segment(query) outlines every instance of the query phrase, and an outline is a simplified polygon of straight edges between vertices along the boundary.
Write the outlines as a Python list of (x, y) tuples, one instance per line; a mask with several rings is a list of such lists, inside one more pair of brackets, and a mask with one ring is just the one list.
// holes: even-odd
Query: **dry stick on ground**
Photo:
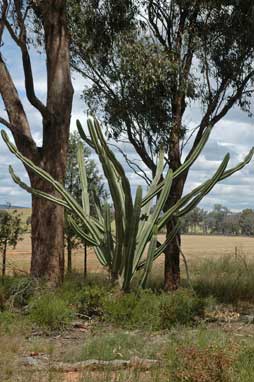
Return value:
[[(142, 359), (138, 357), (134, 357), (129, 360), (115, 360), (109, 361), (97, 360), (93, 359), (80, 362), (72, 363), (54, 362), (50, 365), (51, 371), (62, 372), (81, 372), (85, 370), (90, 370), (94, 371), (107, 369), (110, 368), (110, 371), (117, 371), (123, 369), (133, 368), (146, 371), (152, 368), (159, 367), (161, 366), (161, 362), (159, 360), (147, 359)], [(38, 361), (38, 363), (35, 367), (32, 356), (24, 359), (24, 364), (27, 366), (31, 366), (36, 369), (40, 370), (45, 368), (48, 364), (42, 361)]]

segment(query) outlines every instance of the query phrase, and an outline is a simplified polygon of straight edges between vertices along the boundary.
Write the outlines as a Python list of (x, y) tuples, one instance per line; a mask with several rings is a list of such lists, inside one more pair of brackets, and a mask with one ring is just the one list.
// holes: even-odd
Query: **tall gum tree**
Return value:
[[(0, 50), (0, 93), (8, 116), (8, 120), (0, 116), (0, 123), (5, 126), (11, 131), (18, 149), (27, 157), (42, 168), (49, 172), (54, 178), (63, 183), (65, 175), (70, 121), (73, 96), (73, 90), (70, 73), (69, 44), (69, 36), (66, 19), (66, 2), (62, 0), (42, 1), (0, 0), (0, 42), (2, 47), (6, 35), (8, 34), (21, 52), (25, 83), (26, 96), (31, 105), (39, 112), (42, 118), (42, 146), (38, 148), (33, 138), (27, 116), (13, 79), (8, 69), (7, 63)], [(38, 278), (46, 278), (51, 284), (57, 284), (62, 280), (64, 273), (64, 209), (42, 199), (32, 197), (32, 247), (31, 276)], [(47, 76), (47, 95), (45, 104), (39, 99), (35, 93), (33, 73), (29, 48), (30, 38), (28, 25), (35, 19), (40, 20), (41, 29), (40, 34), (45, 49)], [(47, 192), (54, 192), (51, 187), (27, 169), (32, 187), (38, 188)]]
[[(214, 127), (236, 104), (244, 111), (249, 111), (250, 99), (253, 91), (254, 63), (254, 45), (253, 2), (249, 0), (244, 1), (232, 0), (132, 0), (118, 1), (106, 0), (98, 2), (89, 1), (74, 2), (69, 0), (69, 22), (73, 38), (72, 47), (72, 64), (75, 69), (90, 81), (84, 92), (84, 98), (91, 109), (101, 115), (111, 135), (118, 139), (127, 138), (149, 170), (154, 174), (156, 153), (162, 144), (165, 148), (165, 156), (169, 168), (177, 170), (183, 161), (189, 158), (208, 126)], [(169, 245), (165, 252), (165, 290), (177, 289), (180, 279), (179, 253), (180, 234)], [(186, 172), (174, 180), (166, 207), (174, 205), (182, 196), (188, 172)], [(187, 111), (195, 102), (200, 104), (202, 114), (196, 129), (192, 130), (185, 124)], [(182, 155), (182, 147), (191, 136), (192, 145), (185, 159)], [(177, 215), (167, 224), (167, 232), (171, 231), (177, 220)], [(119, 30), (119, 20), (123, 21)]]

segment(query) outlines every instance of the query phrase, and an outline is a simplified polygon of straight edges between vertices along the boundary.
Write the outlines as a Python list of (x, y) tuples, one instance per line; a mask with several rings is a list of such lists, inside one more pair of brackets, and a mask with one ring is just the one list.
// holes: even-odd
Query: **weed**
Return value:
[(102, 316), (103, 312), (103, 300), (105, 297), (105, 290), (97, 286), (93, 286), (91, 287), (84, 287), (82, 291), (79, 294), (78, 311), (81, 316), (86, 317)]
[(197, 318), (203, 317), (204, 313), (205, 302), (187, 290), (179, 290), (163, 298), (160, 307), (160, 327), (163, 329), (170, 329), (173, 325), (178, 324), (183, 324), (183, 325), (192, 323)]
[(68, 306), (64, 300), (57, 296), (52, 293), (46, 293), (43, 295), (35, 296), (31, 301), (29, 305), (29, 316), (32, 321), (40, 327), (50, 330), (60, 330), (65, 328), (70, 322), (73, 317), (73, 310)]

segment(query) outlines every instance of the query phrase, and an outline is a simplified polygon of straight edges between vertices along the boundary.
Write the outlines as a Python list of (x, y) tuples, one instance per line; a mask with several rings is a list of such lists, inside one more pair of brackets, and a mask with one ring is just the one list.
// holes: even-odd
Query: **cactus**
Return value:
[[(98, 201), (96, 202), (97, 218), (90, 216), (89, 198), (86, 174), (83, 161), (82, 144), (78, 149), (77, 153), (82, 191), (82, 205), (81, 207), (59, 182), (55, 181), (50, 175), (21, 154), (9, 140), (6, 132), (2, 131), (2, 137), (11, 151), (29, 168), (43, 179), (51, 184), (61, 197), (57, 197), (29, 187), (16, 176), (10, 165), (10, 173), (14, 181), (27, 191), (41, 197), (63, 206), (77, 218), (69, 217), (69, 221), (80, 236), (93, 246), (97, 257), (101, 264), (108, 267), (113, 279), (118, 279), (122, 289), (126, 291), (129, 290), (131, 282), (137, 271), (142, 271), (139, 286), (145, 287), (154, 260), (161, 255), (169, 242), (176, 234), (179, 227), (177, 225), (162, 244), (157, 241), (157, 232), (174, 216), (180, 217), (184, 215), (197, 205), (216, 183), (226, 178), (242, 168), (251, 160), (254, 152), (253, 148), (243, 161), (233, 168), (226, 170), (229, 160), (229, 154), (226, 155), (218, 169), (211, 178), (180, 199), (176, 204), (163, 213), (173, 180), (191, 166), (202, 150), (209, 136), (211, 128), (207, 128), (195, 150), (187, 161), (175, 172), (169, 170), (164, 180), (162, 182), (163, 164), (163, 151), (159, 155), (156, 174), (145, 197), (142, 199), (142, 188), (138, 186), (133, 204), (130, 184), (122, 166), (108, 146), (101, 130), (99, 123), (96, 118), (88, 116), (88, 127), (90, 138), (87, 137), (79, 121), (76, 122), (81, 138), (87, 142), (96, 152), (102, 165), (103, 170), (109, 186), (115, 212), (115, 233), (112, 232), (110, 218), (110, 208), (107, 204), (102, 211)], [(146, 259), (142, 259), (147, 245), (150, 241)], [(152, 213), (152, 202), (153, 198), (158, 198)]]

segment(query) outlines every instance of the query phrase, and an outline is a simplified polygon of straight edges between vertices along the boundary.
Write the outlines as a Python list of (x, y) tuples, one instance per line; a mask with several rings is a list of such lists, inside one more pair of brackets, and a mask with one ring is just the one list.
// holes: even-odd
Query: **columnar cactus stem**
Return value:
[[(83, 158), (82, 144), (78, 148), (77, 153), (82, 191), (82, 206), (64, 189), (60, 183), (56, 181), (47, 173), (21, 154), (9, 140), (5, 131), (1, 132), (3, 138), (11, 152), (15, 154), (25, 165), (43, 179), (49, 182), (61, 197), (57, 197), (32, 188), (20, 180), (15, 174), (10, 165), (10, 173), (14, 181), (27, 191), (52, 202), (63, 206), (71, 213), (70, 222), (79, 235), (92, 245), (101, 264), (108, 267), (113, 277), (118, 278), (122, 289), (126, 291), (130, 289), (131, 282), (136, 272), (143, 269), (139, 286), (145, 287), (154, 260), (160, 256), (177, 232), (179, 226), (175, 227), (162, 245), (157, 240), (157, 232), (174, 216), (181, 217), (194, 208), (214, 186), (218, 182), (225, 179), (241, 169), (250, 162), (254, 153), (253, 148), (243, 161), (233, 168), (226, 170), (230, 158), (228, 153), (214, 174), (211, 178), (184, 196), (173, 206), (164, 213), (165, 204), (168, 197), (173, 180), (189, 168), (200, 154), (209, 136), (211, 129), (207, 127), (197, 147), (187, 161), (176, 171), (169, 170), (164, 180), (161, 182), (164, 165), (163, 151), (160, 152), (155, 176), (146, 195), (142, 200), (142, 187), (137, 188), (135, 202), (133, 203), (130, 184), (122, 166), (110, 149), (102, 133), (99, 123), (96, 118), (88, 116), (88, 127), (90, 138), (87, 137), (79, 121), (76, 122), (80, 135), (96, 152), (102, 165), (105, 176), (108, 182), (115, 214), (115, 232), (111, 232), (110, 207), (106, 205), (103, 212), (98, 200), (96, 204), (97, 217), (91, 217), (90, 212), (89, 197), (86, 173)], [(142, 258), (150, 241), (146, 259)], [(152, 211), (152, 202), (156, 198), (155, 206)]]

